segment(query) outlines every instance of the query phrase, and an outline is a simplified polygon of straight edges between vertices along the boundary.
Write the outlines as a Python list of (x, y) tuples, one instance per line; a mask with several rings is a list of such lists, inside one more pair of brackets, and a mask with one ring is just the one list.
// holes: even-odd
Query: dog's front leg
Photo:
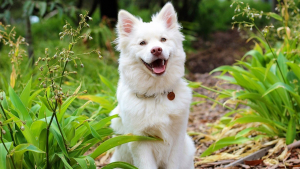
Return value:
[(181, 162), (181, 158), (179, 158), (185, 154), (183, 154), (184, 150), (183, 152), (184, 139), (184, 135), (183, 138), (179, 138), (176, 140), (174, 140), (172, 148), (170, 154), (168, 162), (167, 167), (166, 169), (182, 169), (180, 168), (179, 167)]
[(152, 149), (152, 144), (148, 142), (137, 142), (139, 141), (135, 142), (129, 143), (129, 145), (133, 158), (134, 164), (137, 168), (142, 169), (158, 169), (158, 167), (153, 154)]

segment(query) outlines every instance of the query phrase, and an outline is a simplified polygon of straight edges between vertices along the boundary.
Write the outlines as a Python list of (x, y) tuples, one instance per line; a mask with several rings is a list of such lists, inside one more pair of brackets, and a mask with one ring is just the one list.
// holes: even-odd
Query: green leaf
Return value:
[(31, 3), (31, 1), (25, 1), (23, 7), (24, 12), (25, 11), (28, 10), (29, 7)]
[(237, 134), (235, 137), (236, 138), (241, 137), (247, 134), (251, 131), (257, 129), (256, 127), (251, 127), (247, 128), (243, 130), (238, 133)]
[(233, 118), (232, 117), (224, 116), (220, 118), (220, 121), (221, 123), (226, 125), (227, 124), (231, 121), (232, 121)]
[(275, 61), (275, 59), (272, 59), (267, 65), (266, 69), (265, 74), (264, 80), (266, 80), (268, 73), (271, 73), (270, 70), (273, 65), (274, 65)]
[[(8, 110), (8, 105), (6, 97), (6, 93), (4, 91), (0, 93), (1, 97), (2, 95), (3, 97), (2, 105), (4, 109)], [(4, 112), (3, 111), (3, 113), (4, 113)]]
[(42, 18), (45, 13), (47, 8), (47, 3), (45, 2), (38, 2), (39, 12), (39, 13)]
[[(28, 143), (30, 143), (36, 146), (38, 146), (38, 142), (37, 141), (34, 137), (35, 136), (31, 133), (30, 126), (29, 128), (27, 124), (25, 125), (24, 126), (25, 129), (20, 131), (22, 132), (22, 133), (26, 139)], [(5, 110), (8, 115), (14, 119), (14, 121), (21, 121), (18, 117), (13, 114), (12, 113)], [(20, 129), (23, 124), (21, 123), (20, 123), (16, 123), (16, 124)]]
[(31, 1), (30, 0), (30, 4), (27, 10), (26, 9), (27, 15), (28, 16), (29, 16), (33, 14), (34, 6), (35, 6), (35, 2)]
[(128, 169), (138, 169), (138, 168), (130, 164), (123, 162), (114, 162), (112, 163), (111, 163), (103, 167), (102, 169), (113, 169), (117, 168)]
[(277, 58), (277, 62), (279, 66), (283, 76), (282, 78), (286, 79), (286, 76), (288, 71), (288, 67), (286, 63), (287, 63), (287, 59), (285, 57), (282, 53), (279, 53)]
[(248, 39), (248, 41), (249, 41), (253, 39), (257, 39), (263, 46), (267, 51), (269, 49), (269, 45), (264, 41), (264, 39), (258, 36), (254, 35), (252, 35), (251, 38)]
[(56, 122), (54, 118), (53, 122), (51, 126), (50, 128), (50, 132), (52, 133), (58, 144), (64, 155), (68, 157), (68, 153), (65, 147), (62, 135), (61, 135), (57, 125), (55, 124), (53, 124), (53, 123), (57, 123)]
[(282, 17), (275, 13), (271, 12), (269, 12), (269, 16), (277, 20), (281, 21), (284, 19)]
[(63, 130), (64, 130), (64, 133), (66, 133), (66, 140), (69, 142), (71, 142), (75, 135), (75, 130), (74, 123), (71, 122), (65, 126)]
[(55, 106), (49, 101), (49, 103), (46, 97), (45, 99), (44, 97), (38, 96), (38, 98), (42, 103), (43, 104), (46, 106), (49, 111), (52, 111), (52, 108), (50, 108)]
[(28, 107), (30, 107), (32, 103), (32, 102), (37, 96), (40, 92), (44, 90), (45, 89), (41, 89), (37, 90), (29, 97), (28, 102)]
[(134, 141), (161, 141), (161, 139), (151, 137), (141, 136), (127, 135), (123, 135), (121, 136), (117, 136), (109, 139), (104, 142), (97, 147), (94, 151), (94, 152), (89, 155), (90, 156), (94, 159), (96, 158), (103, 153), (112, 148), (122, 144)]
[(32, 119), (29, 113), (24, 105), (13, 89), (10, 86), (9, 88), (9, 92), (10, 98), (12, 103), (18, 111), (18, 114), (20, 118), (22, 121), (26, 121), (26, 124), (29, 128), (32, 123)]
[[(6, 166), (6, 162), (7, 154), (8, 154), (2, 142), (1, 141), (0, 148), (0, 167), (1, 169), (5, 169), (7, 168)], [(12, 145), (12, 142), (7, 142), (5, 143), (4, 143), (8, 150), (9, 149), (10, 149)]]
[(95, 129), (96, 130), (101, 129), (103, 127), (109, 122), (113, 119), (119, 117), (118, 114), (116, 114), (111, 116), (110, 116), (100, 120), (100, 121), (92, 125)]
[[(23, 156), (24, 153), (28, 151), (35, 153), (46, 153), (35, 146), (31, 144), (27, 144), (29, 143), (25, 144), (19, 144), (19, 145), (15, 147), (14, 152), (13, 152), (15, 160), (17, 167), (18, 168), (22, 168), (22, 163), (24, 159)], [(35, 160), (37, 160), (36, 158)]]
[(259, 60), (259, 63), (263, 66), (265, 66), (266, 63), (265, 62), (263, 55), (259, 52), (255, 50), (250, 50), (250, 51), (246, 53), (243, 57), (243, 58), (249, 55), (254, 57), (258, 62)]
[(77, 116), (81, 115), (82, 112), (86, 107), (89, 103), (92, 103), (92, 101), (87, 101), (86, 103), (73, 112), (72, 116)]
[(204, 151), (201, 155), (201, 157), (204, 157), (209, 155), (215, 151), (227, 146), (234, 144), (239, 144), (246, 143), (246, 142), (251, 140), (252, 139), (241, 137), (235, 138), (235, 136), (230, 136), (232, 137), (226, 137), (221, 139), (209, 146), (209, 148)]
[(224, 80), (234, 84), (237, 83), (235, 79), (233, 77), (229, 76), (222, 75), (220, 76), (214, 76), (214, 78), (216, 78)]
[(191, 105), (191, 106), (201, 104), (207, 102), (205, 101), (194, 101), (196, 102), (192, 102)]
[(103, 76), (101, 75), (99, 75), (101, 80), (112, 92), (112, 93), (116, 93), (116, 87), (107, 79)]
[(84, 122), (84, 124), (89, 131), (92, 135), (94, 137), (100, 140), (102, 140), (101, 137), (92, 126), (89, 126), (91, 125), (87, 122)]
[(42, 130), (47, 128), (47, 125), (45, 121), (38, 120), (34, 122), (33, 122), (30, 128), (31, 132), (32, 133), (34, 138), (38, 141), (40, 134)]
[(296, 118), (291, 117), (289, 121), (288, 126), (286, 138), (286, 144), (290, 144), (293, 143), (294, 140), (296, 136)]
[(201, 84), (200, 82), (189, 82), (188, 84), (188, 88), (189, 87), (193, 89), (198, 88), (202, 85)]
[(29, 101), (28, 99), (30, 95), (31, 86), (31, 82), (32, 80), (30, 77), (30, 79), (22, 92), (20, 96), (20, 98), (25, 107), (28, 107), (28, 101)]
[(83, 96), (78, 96), (79, 99), (90, 100), (94, 102), (99, 103), (101, 107), (106, 108), (104, 109), (112, 110), (114, 109), (114, 105), (109, 101), (108, 100), (107, 98), (99, 96), (91, 95), (81, 95)]
[[(89, 127), (85, 125), (85, 127), (82, 126), (77, 129), (76, 132), (76, 133), (73, 139), (72, 140), (71, 145), (73, 146), (80, 138), (89, 135), (91, 131)], [(96, 123), (92, 124), (91, 126), (97, 131), (102, 128), (108, 123), (112, 120), (111, 119), (118, 117), (117, 113), (116, 115), (110, 116), (103, 119), (102, 119)]]
[(289, 62), (285, 63), (289, 66), (290, 66), (290, 67), (295, 74), (298, 78), (299, 80), (300, 78), (300, 66), (297, 64)]
[(270, 93), (271, 92), (279, 88), (282, 88), (290, 92), (291, 93), (295, 94), (297, 95), (292, 87), (282, 82), (278, 82), (274, 84), (263, 94), (263, 97)]
[(232, 126), (237, 123), (241, 124), (248, 123), (258, 122), (263, 123), (270, 127), (275, 133), (278, 133), (278, 131), (275, 127), (274, 125), (278, 126), (276, 127), (284, 128), (283, 126), (279, 126), (279, 125), (275, 123), (271, 120), (258, 116), (247, 116), (239, 118), (232, 122), (227, 125)]
[(94, 159), (89, 156), (83, 156), (85, 157), (77, 158), (73, 158), (81, 167), (83, 169), (96, 169), (96, 167)]
[(77, 97), (77, 95), (81, 87), (81, 83), (78, 88), (77, 86), (77, 88), (73, 94), (73, 96), (68, 98), (61, 106), (61, 110), (60, 111), (57, 115), (58, 120), (60, 123), (66, 111), (70, 105)]
[(55, 154), (59, 157), (60, 157), (64, 164), (65, 168), (69, 169), (73, 169), (66, 160), (64, 155), (62, 154)]

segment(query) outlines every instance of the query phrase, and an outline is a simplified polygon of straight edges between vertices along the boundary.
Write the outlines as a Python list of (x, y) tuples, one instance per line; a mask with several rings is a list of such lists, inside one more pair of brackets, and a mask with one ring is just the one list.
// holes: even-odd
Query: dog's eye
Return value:
[(146, 43), (147, 42), (144, 41), (140, 42), (140, 45), (146, 45)]
[(166, 42), (166, 38), (161, 38), (161, 42)]

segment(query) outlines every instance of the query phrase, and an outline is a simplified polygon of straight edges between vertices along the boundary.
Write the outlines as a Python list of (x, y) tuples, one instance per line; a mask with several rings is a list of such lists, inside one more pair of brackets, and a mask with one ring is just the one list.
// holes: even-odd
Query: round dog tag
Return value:
[(175, 93), (173, 92), (169, 92), (167, 96), (169, 100), (174, 100), (175, 96)]

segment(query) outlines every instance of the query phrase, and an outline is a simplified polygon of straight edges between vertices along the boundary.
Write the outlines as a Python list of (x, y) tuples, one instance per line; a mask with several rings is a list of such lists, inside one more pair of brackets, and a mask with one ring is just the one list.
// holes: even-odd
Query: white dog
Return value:
[(192, 93), (183, 79), (184, 73), (185, 54), (182, 43), (184, 37), (180, 31), (180, 26), (177, 21), (177, 15), (171, 3), (167, 3), (159, 13), (153, 16), (151, 23), (146, 23), (123, 10), (119, 11), (118, 18), (117, 31), (118, 35), (117, 42), (117, 48), (120, 52), (119, 69), (120, 77), (117, 92), (118, 106), (111, 113), (110, 115), (119, 114), (119, 118), (112, 119), (111, 127), (119, 134), (126, 134), (131, 133), (135, 135), (154, 136), (163, 139), (163, 141), (140, 141), (128, 143), (117, 147), (113, 156), (110, 162), (121, 161), (133, 164), (140, 169), (194, 169), (193, 159), (195, 148), (192, 139), (186, 134), (190, 103), (192, 98)]

